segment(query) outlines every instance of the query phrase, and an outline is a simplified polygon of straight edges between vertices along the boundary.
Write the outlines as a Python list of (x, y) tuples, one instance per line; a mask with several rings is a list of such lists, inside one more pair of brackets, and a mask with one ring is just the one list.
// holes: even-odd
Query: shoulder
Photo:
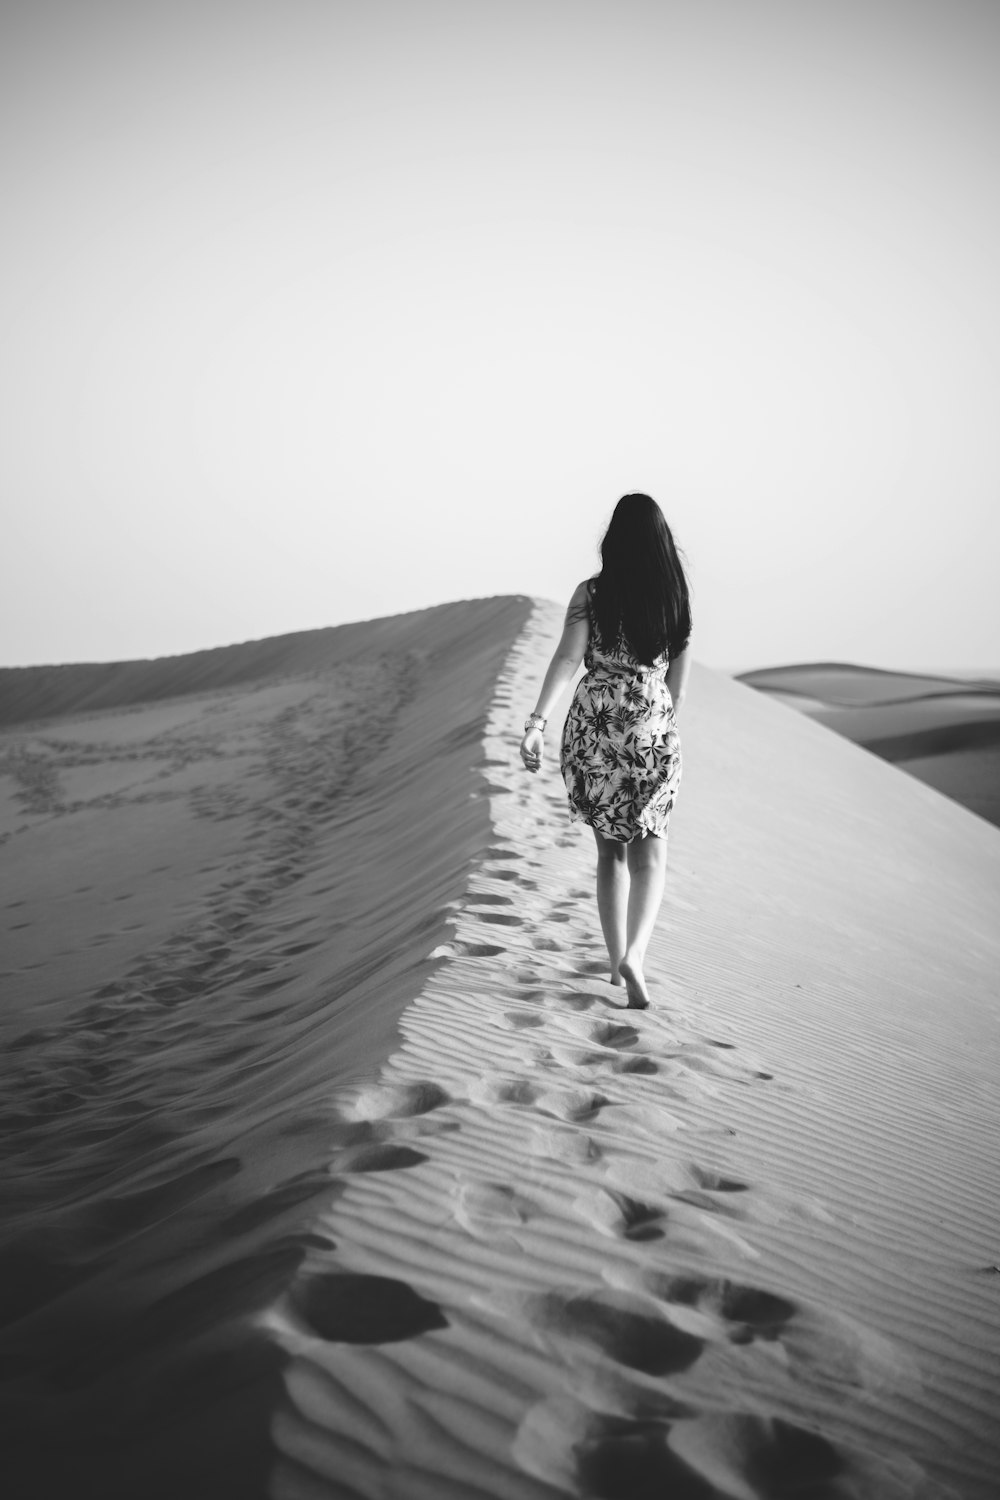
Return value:
[(591, 596), (591, 580), (585, 580), (578, 584), (571, 597), (566, 613), (566, 624), (572, 624), (579, 623), (589, 618), (589, 608)]

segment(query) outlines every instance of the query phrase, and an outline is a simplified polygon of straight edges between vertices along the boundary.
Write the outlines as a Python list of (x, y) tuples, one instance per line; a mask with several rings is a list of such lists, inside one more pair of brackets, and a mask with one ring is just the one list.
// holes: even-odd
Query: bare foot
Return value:
[(627, 959), (622, 959), (619, 965), (619, 973), (625, 982), (628, 996), (628, 1007), (643, 1009), (648, 1007), (650, 1003), (650, 997), (646, 986), (642, 969)]

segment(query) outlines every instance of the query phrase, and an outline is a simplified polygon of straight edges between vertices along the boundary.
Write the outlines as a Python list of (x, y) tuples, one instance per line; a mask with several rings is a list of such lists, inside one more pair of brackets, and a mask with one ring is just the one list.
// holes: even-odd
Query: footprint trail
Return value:
[(807, 1493), (821, 1500), (916, 1496), (922, 1475), (834, 1430), (818, 1431), (808, 1403), (832, 1358), (855, 1402), (892, 1361), (866, 1361), (839, 1325), (767, 1278), (756, 1281), (755, 1229), (780, 1211), (737, 1154), (726, 1111), (733, 1098), (772, 1086), (767, 1065), (705, 1031), (698, 1000), (651, 969), (652, 1008), (627, 1012), (622, 991), (610, 985), (591, 892), (591, 850), (545, 779), (521, 773), (509, 725), (544, 667), (557, 618), (539, 605), (500, 678), (485, 742), (493, 841), (482, 855), (431, 978), (401, 1020), (402, 1044), (378, 1080), (341, 1099), (344, 1126), (376, 1128), (379, 1140), (340, 1146), (329, 1167), (341, 1190), (314, 1228), (333, 1248), (313, 1248), (287, 1296), (268, 1313), (267, 1326), (290, 1354), (284, 1403), (272, 1433), (281, 1455), (270, 1482), (272, 1496), (508, 1497), (517, 1500), (579, 1495), (747, 1500)]

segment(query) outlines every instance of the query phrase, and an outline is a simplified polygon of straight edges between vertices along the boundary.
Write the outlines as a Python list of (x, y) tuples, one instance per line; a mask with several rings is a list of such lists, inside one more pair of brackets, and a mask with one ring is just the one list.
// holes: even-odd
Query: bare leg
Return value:
[(604, 937), (608, 951), (611, 969), (611, 983), (619, 987), (623, 982), (619, 972), (619, 965), (626, 948), (627, 926), (627, 913), (630, 879), (626, 853), (628, 846), (606, 838), (594, 829), (598, 857), (597, 870), (597, 905)]
[(661, 903), (665, 879), (666, 857), (666, 842), (655, 834), (636, 839), (627, 846), (627, 861), (630, 877), (627, 911), (626, 949), (617, 968), (627, 987), (629, 1007), (644, 1008), (650, 1003), (644, 976), (643, 967), (646, 950)]

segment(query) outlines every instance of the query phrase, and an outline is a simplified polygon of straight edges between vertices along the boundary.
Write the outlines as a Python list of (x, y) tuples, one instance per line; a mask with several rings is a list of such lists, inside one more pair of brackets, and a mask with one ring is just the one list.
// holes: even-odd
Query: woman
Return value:
[(601, 545), (602, 572), (577, 587), (569, 604), (562, 636), (546, 673), (535, 709), (526, 722), (520, 753), (527, 770), (537, 772), (542, 761), (546, 723), (554, 705), (583, 660), (587, 669), (576, 688), (562, 735), (561, 765), (573, 819), (591, 825), (597, 844), (597, 905), (610, 960), (612, 985), (626, 987), (629, 1007), (645, 1008), (650, 1002), (642, 965), (664, 890), (667, 825), (681, 779), (681, 756), (675, 716), (683, 700), (690, 667), (688, 654), (691, 620), (688, 584), (671, 532), (657, 504), (646, 494), (627, 494), (618, 502)]

